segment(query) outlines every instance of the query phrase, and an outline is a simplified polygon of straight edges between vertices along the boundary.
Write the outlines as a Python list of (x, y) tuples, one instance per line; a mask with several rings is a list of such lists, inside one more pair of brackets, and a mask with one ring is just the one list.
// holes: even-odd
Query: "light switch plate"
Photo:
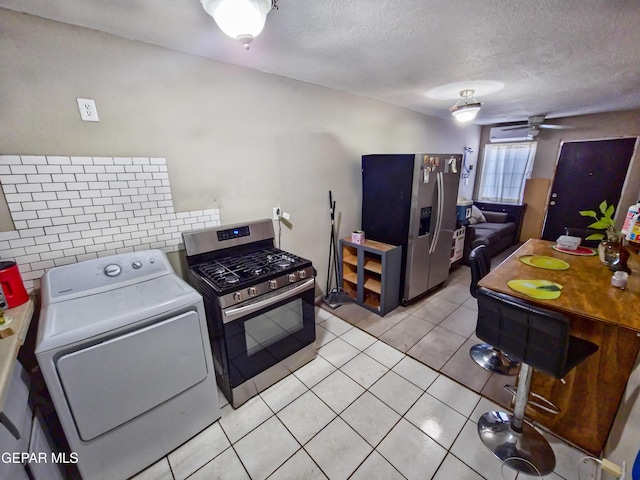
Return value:
[(84, 121), (95, 122), (99, 122), (99, 119), (94, 99), (77, 98), (78, 107), (80, 112), (81, 118)]

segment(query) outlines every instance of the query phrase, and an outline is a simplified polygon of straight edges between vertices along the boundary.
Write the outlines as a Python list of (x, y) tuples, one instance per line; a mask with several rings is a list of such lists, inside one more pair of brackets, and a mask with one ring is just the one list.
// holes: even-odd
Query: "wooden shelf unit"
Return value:
[(401, 255), (401, 247), (374, 241), (367, 240), (362, 244), (352, 243), (350, 237), (340, 240), (341, 248), (341, 260), (342, 288), (360, 305), (382, 316), (398, 307)]

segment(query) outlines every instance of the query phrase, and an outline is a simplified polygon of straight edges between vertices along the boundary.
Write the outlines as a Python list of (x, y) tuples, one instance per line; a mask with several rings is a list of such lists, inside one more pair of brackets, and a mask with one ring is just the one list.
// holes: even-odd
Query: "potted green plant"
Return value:
[(581, 216), (594, 218), (596, 221), (586, 227), (590, 229), (604, 230), (604, 233), (595, 233), (588, 236), (585, 240), (601, 240), (598, 249), (599, 257), (601, 262), (606, 265), (610, 265), (618, 259), (620, 254), (620, 235), (615, 228), (615, 224), (613, 217), (615, 210), (614, 205), (609, 205), (605, 199), (599, 204), (598, 209), (602, 216), (598, 219), (598, 213), (593, 210), (588, 210), (578, 211)]

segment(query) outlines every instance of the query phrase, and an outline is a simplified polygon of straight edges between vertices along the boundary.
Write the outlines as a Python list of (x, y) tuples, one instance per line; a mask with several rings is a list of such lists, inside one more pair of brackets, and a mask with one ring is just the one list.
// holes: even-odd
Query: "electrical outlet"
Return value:
[(280, 219), (281, 211), (280, 207), (273, 207), (273, 211), (272, 220), (278, 220)]
[(89, 99), (77, 98), (78, 107), (80, 112), (81, 118), (84, 121), (99, 122), (97, 110), (94, 99)]

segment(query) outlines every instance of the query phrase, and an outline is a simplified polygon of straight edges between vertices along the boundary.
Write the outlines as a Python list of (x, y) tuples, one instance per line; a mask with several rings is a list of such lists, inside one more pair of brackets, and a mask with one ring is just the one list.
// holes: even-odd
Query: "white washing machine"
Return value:
[(125, 479), (147, 467), (220, 418), (215, 377), (202, 299), (200, 295), (175, 274), (165, 254), (157, 249), (96, 259), (51, 269), (42, 278), (42, 306), (36, 346), (36, 356), (72, 453), (76, 453), (79, 471), (84, 479)]

